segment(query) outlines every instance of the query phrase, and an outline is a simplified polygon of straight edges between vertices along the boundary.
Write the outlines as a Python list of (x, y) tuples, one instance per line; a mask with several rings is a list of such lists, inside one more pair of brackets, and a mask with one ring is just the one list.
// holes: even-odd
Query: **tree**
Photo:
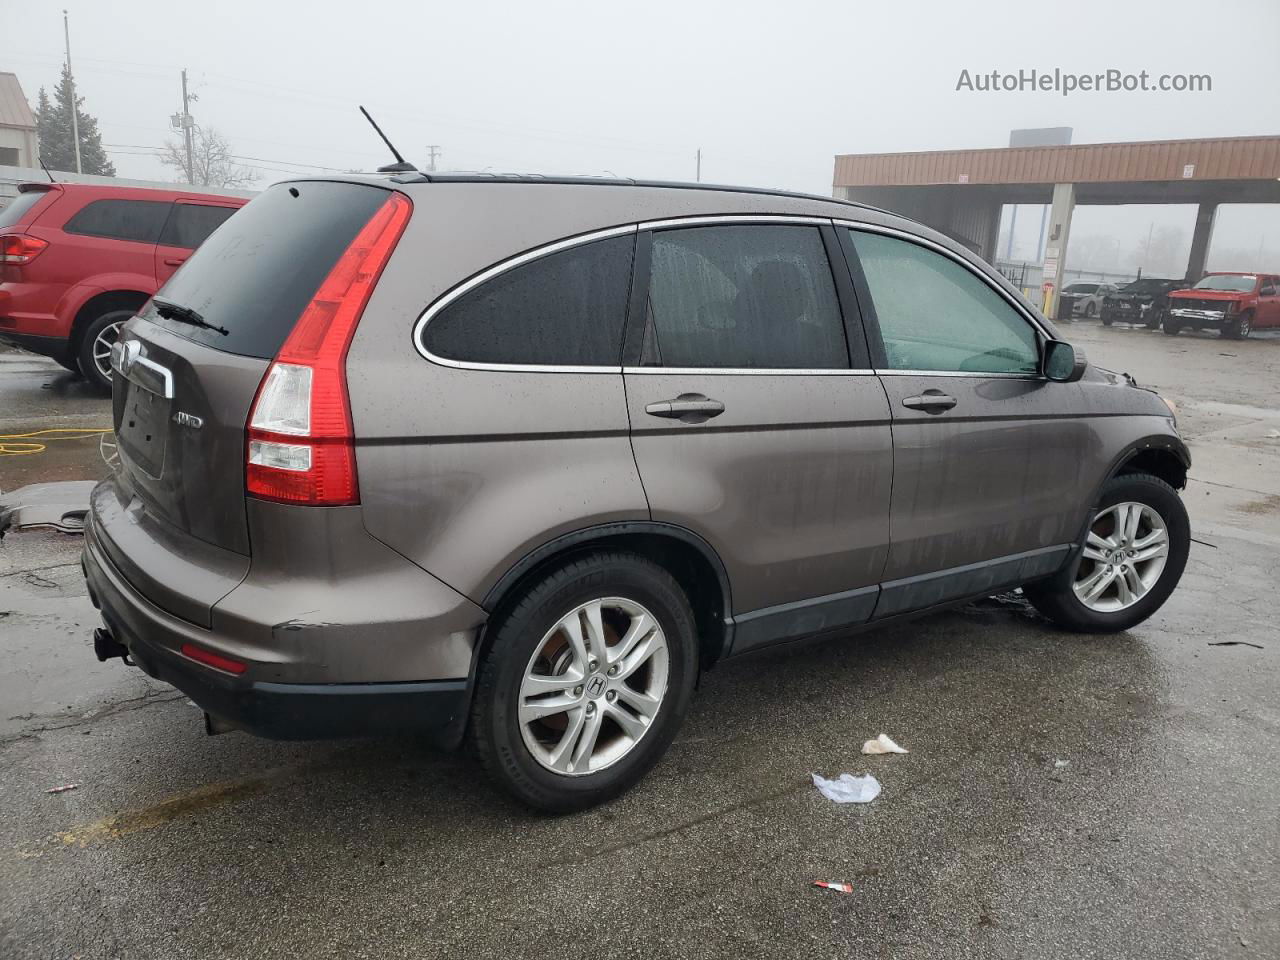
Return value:
[(256, 175), (251, 169), (237, 163), (231, 153), (232, 146), (214, 129), (196, 127), (192, 132), (192, 169), (188, 170), (185, 144), (177, 141), (167, 141), (160, 159), (162, 163), (179, 171), (183, 181), (199, 186), (209, 186), (223, 188), (238, 188), (247, 186), (254, 182)]
[[(72, 107), (72, 77), (65, 64), (52, 102), (43, 87), (39, 90), (36, 116), (41, 158), (51, 170), (76, 171), (75, 141), (73, 136)], [(116, 171), (103, 149), (96, 119), (83, 109), (84, 97), (75, 96), (82, 173), (115, 177)]]

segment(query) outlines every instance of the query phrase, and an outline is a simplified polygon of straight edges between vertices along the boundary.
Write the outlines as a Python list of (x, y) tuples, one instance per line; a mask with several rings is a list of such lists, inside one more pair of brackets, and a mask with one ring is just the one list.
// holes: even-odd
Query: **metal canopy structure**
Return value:
[(1280, 203), (1280, 136), (1270, 136), (879, 154), (840, 155), (835, 158), (834, 196), (878, 206), (915, 218), (957, 239), (988, 260), (995, 257), (1002, 205), (1053, 203), (1045, 256), (1045, 283), (1059, 290), (1072, 210), (1075, 205), (1156, 204), (1195, 204), (1199, 207), (1186, 276), (1190, 283), (1201, 278), (1218, 206), (1225, 203)]

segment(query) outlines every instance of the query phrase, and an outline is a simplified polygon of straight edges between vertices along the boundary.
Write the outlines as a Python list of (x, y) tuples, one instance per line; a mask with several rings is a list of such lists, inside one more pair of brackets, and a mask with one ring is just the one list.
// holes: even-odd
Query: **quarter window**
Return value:
[(200, 246), (210, 234), (235, 212), (236, 208), (215, 205), (179, 203), (174, 206), (173, 211), (163, 229), (159, 242), (163, 245), (194, 249)]
[(644, 362), (676, 367), (807, 369), (846, 368), (848, 364), (846, 341), (830, 266), (818, 228), (798, 225), (748, 225), (744, 224), (667, 230), (654, 233), (648, 300), (650, 327), (646, 337)]
[(91, 202), (72, 217), (63, 228), (66, 232), (78, 234), (151, 243), (156, 243), (170, 211), (171, 204), (167, 202), (115, 199), (105, 199)]
[(1038, 373), (1039, 349), (1035, 330), (1012, 306), (974, 273), (947, 257), (910, 242), (873, 233), (850, 230), (851, 236), (871, 293), (889, 369), (985, 373)]
[(591, 242), (553, 253), (499, 274), (447, 305), (426, 324), (423, 340), (426, 351), (440, 358), (466, 362), (563, 366), (619, 366), (635, 238), (630, 235)]

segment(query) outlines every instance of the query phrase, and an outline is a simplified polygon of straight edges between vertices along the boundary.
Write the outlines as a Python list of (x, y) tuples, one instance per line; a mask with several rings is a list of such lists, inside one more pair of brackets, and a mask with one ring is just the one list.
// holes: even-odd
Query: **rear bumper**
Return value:
[[(109, 631), (146, 673), (176, 687), (225, 725), (274, 739), (318, 739), (393, 734), (426, 735), (445, 747), (456, 745), (463, 733), (470, 700), (470, 651), (484, 614), (465, 600), (457, 606), (443, 590), (424, 600), (413, 624), (370, 618), (362, 622), (307, 624), (269, 622), (284, 617), (297, 602), (316, 603), (306, 592), (305, 570), (298, 570), (297, 585), (277, 578), (266, 618), (252, 623), (215, 616), (211, 628), (192, 623), (157, 605), (124, 576), (110, 553), (96, 503), (87, 518), (82, 564), (91, 597)], [(186, 643), (245, 664), (244, 672), (237, 675), (190, 659), (180, 651)], [(333, 584), (328, 588), (340, 597), (347, 587), (357, 591), (362, 584)], [(112, 551), (133, 540), (121, 534), (111, 540)], [(130, 519), (106, 515), (112, 527)], [(405, 639), (416, 624), (412, 647)], [(421, 582), (414, 582), (419, 594), (425, 592)], [(397, 593), (405, 585), (392, 581)]]
[[(16, 338), (26, 338), (38, 343), (42, 341), (60, 342), (63, 352), (70, 334), (70, 323), (60, 318), (55, 309), (56, 296), (52, 296), (47, 285), (22, 282), (0, 282), (0, 337), (17, 344)], [(17, 343), (25, 348), (36, 352), (45, 353), (35, 347)]]

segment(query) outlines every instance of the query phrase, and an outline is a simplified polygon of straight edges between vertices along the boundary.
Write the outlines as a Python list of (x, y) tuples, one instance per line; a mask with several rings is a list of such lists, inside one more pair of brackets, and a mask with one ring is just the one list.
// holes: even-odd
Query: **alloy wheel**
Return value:
[(1084, 606), (1097, 612), (1112, 613), (1126, 609), (1141, 600), (1153, 588), (1163, 572), (1169, 555), (1170, 537), (1167, 525), (1159, 513), (1146, 503), (1124, 502), (1103, 508), (1091, 522), (1073, 588), (1075, 595)]
[(588, 601), (568, 612), (544, 635), (525, 668), (518, 695), (518, 721), (525, 746), (540, 766), (562, 775), (578, 776), (595, 773), (618, 762), (630, 753), (654, 724), (667, 691), (670, 657), (666, 636), (654, 615), (636, 601), (611, 596)]
[(120, 320), (103, 327), (96, 336), (92, 345), (92, 358), (96, 369), (106, 381), (110, 382), (112, 378), (111, 359), (111, 349), (119, 338), (121, 328), (126, 321)]

